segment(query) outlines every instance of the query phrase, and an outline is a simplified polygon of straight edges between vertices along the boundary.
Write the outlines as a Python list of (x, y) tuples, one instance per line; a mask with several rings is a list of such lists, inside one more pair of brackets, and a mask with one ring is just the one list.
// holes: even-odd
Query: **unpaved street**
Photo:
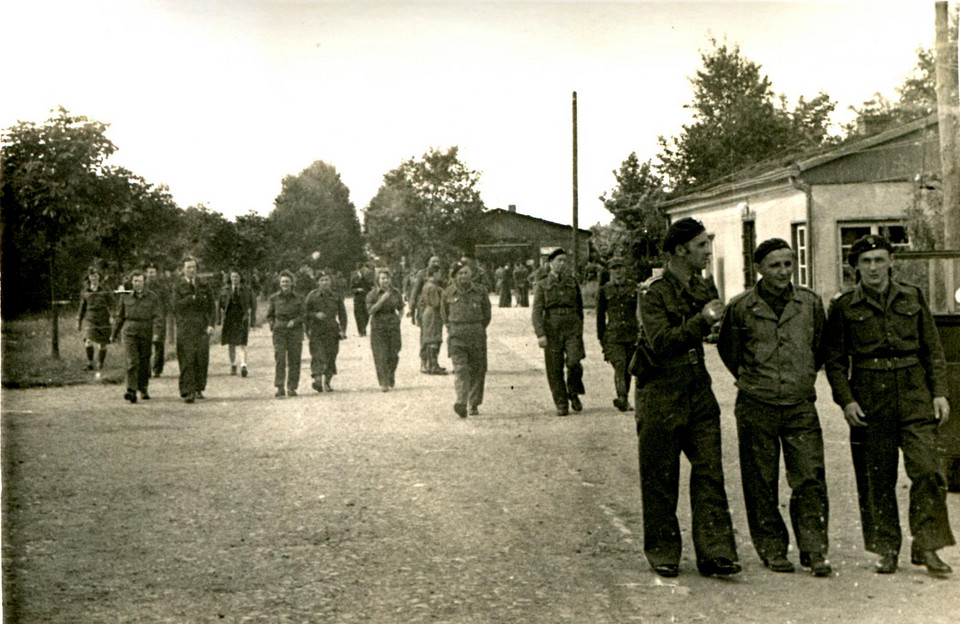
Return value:
[[(795, 622), (956, 622), (960, 617), (960, 573), (946, 580), (933, 579), (902, 556), (900, 573), (883, 577), (872, 572), (874, 557), (862, 549), (846, 426), (821, 374), (819, 408), (825, 431), (833, 578), (817, 579), (804, 572), (777, 575), (763, 568), (750, 543), (742, 500), (733, 415), (734, 389), (712, 346), (706, 348), (723, 412), (726, 478), (744, 572), (730, 580), (704, 579), (696, 573), (689, 536), (689, 505), (684, 493), (680, 501), (685, 548), (680, 577), (669, 583), (653, 574), (643, 559), (634, 421), (612, 407), (612, 378), (595, 339), (595, 320), (588, 315), (585, 411), (567, 418), (555, 417), (527, 308), (499, 309), (494, 302), (486, 399), (480, 414), (461, 421), (453, 412), (453, 378), (419, 374), (416, 329), (406, 321), (396, 391), (382, 394), (377, 387), (368, 341), (351, 328), (342, 346), (334, 394), (317, 394), (310, 389), (306, 350), (299, 398), (274, 399), (272, 350), (266, 328), (251, 334), (250, 378), (229, 377), (225, 347), (212, 348), (208, 399), (187, 406), (177, 397), (175, 361), (151, 385), (152, 401), (128, 404), (119, 385), (7, 391), (2, 396), (3, 512), (3, 605), (7, 622), (525, 622)], [(960, 529), (960, 495), (949, 495), (954, 530)], [(940, 552), (959, 571), (960, 547)], [(784, 481), (780, 492), (785, 513), (789, 492)], [(907, 481), (902, 476), (901, 499), (905, 504)]]

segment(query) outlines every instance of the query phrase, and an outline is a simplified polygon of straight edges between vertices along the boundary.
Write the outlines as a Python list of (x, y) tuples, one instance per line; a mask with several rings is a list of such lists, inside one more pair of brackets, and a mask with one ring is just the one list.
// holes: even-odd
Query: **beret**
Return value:
[(561, 248), (557, 248), (550, 253), (547, 258), (548, 261), (552, 261), (555, 258), (560, 255), (566, 255), (565, 249)]
[(766, 240), (759, 244), (754, 253), (753, 259), (755, 264), (760, 264), (765, 257), (771, 252), (782, 249), (792, 249), (790, 245), (785, 240), (778, 238), (772, 238)]
[(621, 267), (625, 266), (625, 262), (623, 258), (618, 256), (615, 256), (608, 261), (608, 268), (614, 268), (619, 266)]
[(685, 217), (671, 224), (666, 233), (663, 240), (663, 250), (672, 254), (677, 245), (685, 244), (700, 234), (705, 231), (705, 226), (699, 220), (689, 217)]
[(891, 254), (895, 251), (888, 239), (883, 236), (870, 234), (863, 237), (854, 242), (849, 253), (848, 262), (852, 267), (856, 267), (860, 254), (873, 250), (882, 249), (887, 251)]

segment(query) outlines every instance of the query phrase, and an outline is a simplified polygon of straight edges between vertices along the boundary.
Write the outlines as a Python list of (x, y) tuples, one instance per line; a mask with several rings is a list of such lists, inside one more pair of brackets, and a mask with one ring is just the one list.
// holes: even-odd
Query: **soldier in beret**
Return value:
[[(568, 416), (570, 407), (577, 412), (583, 410), (579, 395), (584, 394), (582, 360), (585, 356), (583, 341), (583, 303), (580, 289), (575, 279), (567, 270), (565, 250), (558, 248), (548, 255), (549, 274), (537, 282), (532, 310), (532, 321), (539, 345), (544, 351), (546, 374), (558, 416)], [(568, 370), (564, 380), (564, 365)]]
[(310, 292), (304, 301), (305, 327), (309, 342), (309, 349), (311, 357), (311, 375), (313, 379), (311, 386), (316, 392), (332, 392), (331, 379), (337, 372), (336, 360), (339, 352), (339, 342), (346, 337), (348, 319), (344, 301), (333, 288), (333, 277), (330, 273), (321, 271), (318, 276), (318, 287)]
[(800, 562), (816, 576), (827, 577), (833, 572), (824, 556), (827, 550), (828, 505), (822, 432), (815, 406), (817, 372), (822, 365), (825, 314), (819, 294), (791, 283), (797, 255), (786, 241), (775, 237), (760, 243), (753, 256), (761, 278), (753, 288), (733, 298), (723, 314), (717, 351), (736, 380), (738, 391), (735, 410), (737, 423), (742, 484), (752, 542), (765, 567), (775, 572), (794, 572), (794, 566), (786, 557), (790, 537), (779, 510), (779, 464), (782, 445), (788, 483), (791, 487), (790, 516), (800, 554)]
[(687, 217), (672, 224), (664, 237), (663, 249), (670, 257), (661, 277), (651, 280), (641, 300), (641, 348), (649, 364), (636, 390), (636, 403), (645, 554), (653, 570), (662, 577), (678, 576), (682, 539), (677, 515), (681, 452), (690, 461), (690, 495), (693, 519), (692, 533), (698, 570), (704, 576), (725, 576), (740, 573), (730, 512), (725, 491), (721, 450), (720, 411), (704, 361), (703, 341), (724, 311), (713, 283), (700, 276), (711, 256), (711, 242), (702, 222)]
[(454, 366), (456, 398), (454, 412), (463, 419), (469, 414), (477, 415), (483, 399), (487, 361), (486, 329), (491, 320), (491, 306), (489, 298), (483, 287), (474, 281), (472, 264), (457, 263), (452, 272), (454, 282), (441, 295), (440, 316), (448, 334), (448, 353)]
[(621, 411), (626, 411), (630, 408), (628, 400), (631, 376), (628, 370), (628, 365), (634, 354), (639, 328), (637, 318), (638, 288), (635, 282), (626, 280), (626, 267), (623, 258), (615, 257), (609, 262), (610, 280), (600, 288), (597, 305), (597, 336), (602, 346), (604, 359), (613, 366), (616, 397), (613, 401), (614, 406)]
[(909, 523), (912, 536), (911, 563), (925, 566), (931, 574), (944, 575), (953, 571), (937, 554), (937, 550), (955, 543), (948, 521), (945, 478), (940, 469), (936, 441), (939, 426), (949, 419), (950, 408), (947, 396), (946, 362), (932, 314), (919, 288), (891, 279), (892, 245), (884, 236), (868, 235), (853, 243), (848, 261), (857, 271), (857, 285), (835, 297), (831, 303), (826, 330), (827, 357), (825, 366), (835, 402), (842, 408), (848, 424), (866, 549), (880, 555), (875, 572), (887, 574), (896, 572), (902, 540), (896, 491), (900, 449), (910, 481)]

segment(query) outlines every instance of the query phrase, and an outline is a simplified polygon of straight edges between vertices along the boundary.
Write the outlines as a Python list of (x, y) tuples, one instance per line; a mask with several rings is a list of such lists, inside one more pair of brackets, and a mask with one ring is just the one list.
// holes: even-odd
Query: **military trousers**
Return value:
[(464, 405), (477, 406), (482, 404), (485, 384), (485, 377), (487, 370), (487, 348), (485, 334), (480, 338), (472, 338), (468, 340), (453, 338), (448, 339), (448, 354), (453, 364), (455, 379), (456, 402)]
[(126, 389), (131, 390), (147, 391), (151, 372), (150, 360), (152, 347), (151, 336), (124, 333), (123, 338), (126, 366)]
[(371, 325), (370, 340), (378, 382), (381, 387), (393, 387), (395, 383), (395, 373), (399, 360), (399, 355), (402, 345), (399, 322), (382, 325)]
[(359, 335), (364, 337), (366, 334), (366, 330), (369, 317), (366, 301), (366, 293), (353, 296), (353, 300), (354, 316)]
[(905, 471), (911, 482), (909, 494), (909, 523), (915, 550), (935, 550), (955, 543), (949, 524), (946, 503), (946, 480), (940, 469), (937, 447), (938, 423), (934, 416), (931, 395), (928, 389), (923, 369), (919, 364), (904, 368), (886, 371), (854, 368), (850, 381), (853, 394), (865, 415), (867, 427), (850, 427), (851, 451), (856, 477), (862, 526), (866, 550), (879, 554), (898, 553), (902, 544), (896, 489), (900, 449), (903, 453)]
[(152, 371), (156, 376), (160, 376), (163, 372), (165, 359), (165, 341), (162, 339), (159, 341), (152, 343)]
[(309, 349), (311, 357), (311, 376), (315, 379), (320, 379), (324, 376), (331, 377), (337, 373), (336, 361), (339, 351), (340, 343), (339, 334), (335, 331), (327, 331), (323, 332), (315, 332), (309, 339)]
[(808, 401), (786, 406), (763, 403), (740, 390), (735, 407), (738, 435), (741, 476), (750, 534), (755, 548), (761, 560), (787, 554), (789, 535), (779, 510), (780, 503), (778, 490), (780, 454), (782, 448), (787, 480), (791, 491), (789, 514), (798, 549), (802, 552), (826, 554), (828, 546), (828, 504), (822, 431), (814, 404)]
[(303, 331), (300, 327), (292, 328), (274, 328), (272, 336), (275, 360), (275, 371), (274, 386), (281, 389), (294, 390), (298, 388), (301, 369)]
[(602, 346), (605, 360), (609, 362), (614, 369), (614, 377), (616, 393), (618, 398), (626, 399), (629, 395), (630, 387), (632, 376), (629, 372), (628, 368), (635, 351), (635, 343), (631, 342), (614, 342), (604, 342)]
[(548, 344), (544, 349), (545, 366), (548, 383), (555, 405), (560, 406), (567, 406), (571, 395), (581, 395), (586, 393), (583, 383), (583, 370), (581, 362), (585, 355), (585, 351), (581, 332), (568, 332), (564, 333), (547, 333)]
[(180, 370), (179, 379), (179, 391), (181, 396), (185, 397), (190, 393), (202, 392), (206, 388), (209, 360), (209, 336), (204, 329), (197, 331), (187, 331), (182, 328), (178, 328), (176, 345), (178, 362)]
[(635, 394), (644, 539), (644, 552), (651, 566), (679, 563), (682, 545), (677, 510), (680, 482), (680, 456), (685, 454), (690, 464), (689, 494), (692, 512), (692, 536), (698, 566), (711, 559), (725, 557), (735, 561), (737, 557), (735, 540), (724, 482), (721, 448), (720, 409), (711, 388), (711, 380), (704, 366), (700, 364), (658, 370)]

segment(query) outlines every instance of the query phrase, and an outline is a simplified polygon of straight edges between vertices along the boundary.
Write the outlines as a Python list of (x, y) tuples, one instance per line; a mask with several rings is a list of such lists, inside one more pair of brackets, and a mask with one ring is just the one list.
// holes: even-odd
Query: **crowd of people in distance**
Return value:
[[(781, 515), (778, 489), (781, 448), (791, 494), (789, 513), (801, 565), (818, 578), (834, 574), (828, 554), (829, 508), (823, 442), (814, 386), (821, 367), (847, 422), (865, 546), (878, 556), (876, 573), (896, 573), (902, 540), (896, 492), (900, 451), (910, 480), (911, 562), (940, 577), (953, 572), (936, 551), (955, 543), (947, 518), (946, 482), (937, 457), (937, 428), (949, 419), (945, 356), (932, 315), (920, 289), (893, 279), (893, 247), (883, 236), (864, 236), (852, 246), (848, 260), (858, 276), (856, 286), (836, 295), (826, 311), (820, 294), (793, 283), (797, 254), (782, 238), (765, 239), (752, 253), (760, 280), (724, 305), (711, 278), (703, 275), (711, 256), (711, 240), (703, 223), (685, 217), (671, 224), (663, 241), (664, 266), (643, 283), (629, 277), (626, 258), (609, 257), (605, 267), (592, 263), (583, 274), (597, 281), (596, 334), (613, 374), (614, 408), (635, 412), (645, 555), (655, 574), (670, 578), (680, 574), (681, 530), (677, 516), (681, 454), (688, 458), (693, 540), (697, 570), (705, 576), (729, 576), (741, 572), (724, 480), (719, 406), (705, 362), (705, 338), (716, 335), (718, 353), (738, 388), (735, 409), (741, 477), (750, 535), (762, 564), (772, 572), (793, 573), (787, 527)], [(304, 338), (308, 343), (313, 391), (332, 393), (340, 341), (347, 337), (346, 296), (351, 296), (358, 335), (369, 337), (379, 390), (386, 393), (395, 387), (404, 317), (419, 328), (420, 373), (447, 376), (438, 359), (445, 339), (454, 377), (454, 413), (461, 418), (480, 414), (488, 366), (487, 331), (492, 319), (491, 292), (497, 295), (500, 307), (528, 307), (557, 417), (584, 409), (584, 302), (579, 282), (563, 248), (556, 248), (535, 268), (532, 261), (502, 264), (491, 275), (467, 252), (449, 266), (433, 255), (422, 269), (404, 272), (361, 264), (348, 276), (307, 266), (277, 274), (278, 289), (267, 297), (266, 321), (271, 331), (275, 357), (274, 382), (277, 398), (297, 396)], [(205, 397), (211, 336), (220, 325), (221, 344), (227, 346), (231, 375), (248, 376), (247, 342), (256, 317), (260, 276), (250, 286), (236, 268), (224, 272), (218, 295), (200, 272), (196, 258), (186, 257), (175, 275), (160, 279), (155, 266), (133, 271), (122, 289), (108, 290), (98, 267), (89, 269), (78, 315), (89, 369), (100, 379), (109, 344), (122, 337), (126, 366), (126, 401), (149, 400), (148, 380), (163, 373), (165, 335), (173, 331), (180, 371), (179, 393), (186, 404)]]

